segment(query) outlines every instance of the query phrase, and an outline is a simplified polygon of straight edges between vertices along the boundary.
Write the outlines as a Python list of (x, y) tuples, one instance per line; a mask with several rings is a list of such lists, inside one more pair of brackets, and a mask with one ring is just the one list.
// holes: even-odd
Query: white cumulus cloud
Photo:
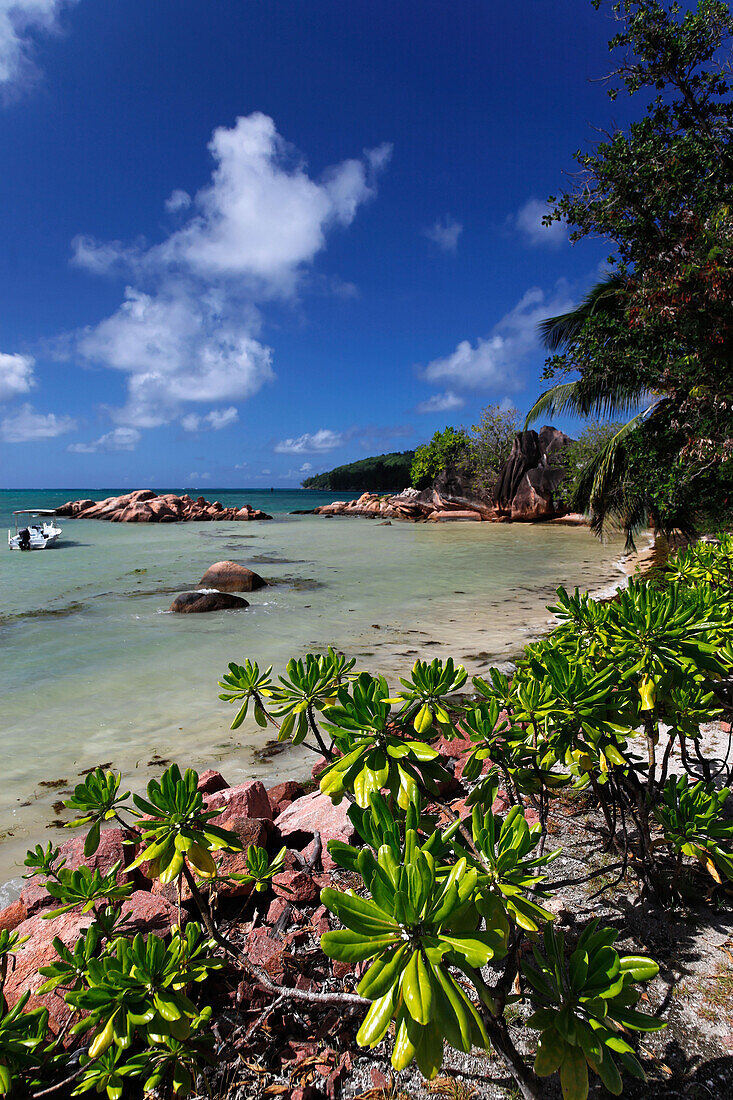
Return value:
[(119, 427), (88, 443), (78, 443), (72, 444), (67, 447), (68, 452), (84, 454), (95, 453), (99, 451), (108, 452), (133, 451), (139, 442), (141, 437), (140, 431), (127, 427)]
[(417, 405), (416, 410), (419, 414), (423, 414), (438, 413), (459, 408), (465, 404), (464, 399), (452, 391), (448, 390), (443, 393), (436, 394)]
[(0, 0), (0, 86), (8, 84), (33, 70), (32, 55), (37, 33), (53, 31), (57, 24), (57, 17), (63, 8), (75, 2), (75, 0)]
[(557, 221), (548, 226), (542, 224), (542, 220), (549, 212), (550, 208), (547, 203), (531, 197), (519, 210), (513, 219), (516, 226), (524, 236), (527, 242), (533, 246), (542, 245), (557, 246), (568, 241), (568, 230), (565, 221)]
[(168, 213), (177, 213), (190, 207), (191, 203), (191, 196), (184, 190), (176, 188), (165, 202), (165, 208)]
[[(122, 303), (113, 315), (76, 335), (76, 348), (83, 359), (127, 373), (128, 403), (112, 414), (118, 423), (143, 429), (169, 422), (193, 404), (245, 400), (274, 378), (271, 349), (259, 342), (261, 302), (276, 297), (292, 297), (304, 272), (325, 247), (328, 231), (351, 224), (360, 206), (376, 194), (376, 178), (389, 159), (391, 147), (385, 145), (331, 167), (317, 179), (310, 176), (303, 160), (278, 133), (273, 120), (260, 112), (238, 118), (234, 126), (215, 129), (209, 147), (214, 166), (210, 180), (188, 204), (188, 193), (174, 190), (166, 205), (169, 210), (185, 213), (186, 221), (162, 242), (148, 247), (142, 240), (126, 246), (114, 241), (99, 244), (86, 237), (75, 238), (73, 262), (96, 274), (125, 272), (129, 283)], [(207, 418), (185, 413), (187, 423), (199, 429)], [(215, 409), (207, 426), (220, 427)]]
[(530, 288), (515, 306), (494, 327), (489, 335), (472, 343), (468, 340), (461, 341), (450, 355), (430, 361), (423, 373), (427, 381), (464, 389), (516, 389), (521, 385), (520, 368), (527, 355), (538, 347), (537, 326), (546, 317), (568, 311), (574, 305), (565, 285), (562, 281), (550, 297), (539, 287)]
[(463, 230), (463, 225), (455, 219), (448, 213), (442, 218), (437, 219), (433, 225), (423, 230), (423, 235), (433, 242), (444, 252), (456, 252), (459, 237)]
[(343, 434), (329, 429), (320, 429), (313, 433), (305, 433), (299, 437), (282, 440), (275, 445), (274, 449), (275, 453), (294, 454), (325, 453), (341, 447), (345, 441)]
[(8, 400), (20, 394), (28, 393), (35, 384), (34, 371), (34, 359), (30, 356), (19, 354), (0, 353), (0, 402)]
[[(196, 278), (245, 281), (256, 298), (293, 294), (301, 271), (325, 248), (327, 231), (334, 226), (350, 226), (360, 205), (376, 194), (376, 174), (387, 164), (389, 146), (367, 152), (362, 159), (348, 159), (326, 170), (318, 181), (309, 175), (304, 162), (277, 132), (273, 119), (259, 112), (238, 118), (233, 128), (217, 127), (208, 146), (215, 165), (210, 182), (195, 195), (190, 219), (161, 243), (144, 250), (138, 242), (128, 248), (117, 242), (97, 244), (85, 236), (74, 240), (74, 262), (94, 270), (126, 263), (131, 271), (158, 276), (182, 271)], [(174, 191), (169, 203), (177, 196), (174, 207), (180, 210), (185, 192)]]
[(76, 422), (70, 417), (53, 413), (45, 414), (37, 413), (30, 404), (25, 403), (16, 411), (6, 416), (0, 423), (0, 441), (11, 443), (34, 441), (53, 438), (73, 430), (76, 426)]
[(181, 424), (186, 432), (198, 432), (204, 430), (221, 430), (238, 421), (238, 411), (233, 405), (226, 408), (212, 410), (207, 414), (202, 416), (194, 413), (182, 417)]
[(274, 377), (271, 364), (271, 351), (251, 335), (247, 316), (236, 318), (215, 299), (196, 298), (183, 287), (164, 288), (159, 295), (150, 295), (131, 287), (127, 288), (125, 301), (115, 314), (78, 336), (78, 350), (84, 358), (124, 372), (128, 375), (128, 402), (113, 414), (117, 422), (140, 428), (154, 427), (174, 419), (181, 407), (189, 403), (205, 403), (250, 397)]

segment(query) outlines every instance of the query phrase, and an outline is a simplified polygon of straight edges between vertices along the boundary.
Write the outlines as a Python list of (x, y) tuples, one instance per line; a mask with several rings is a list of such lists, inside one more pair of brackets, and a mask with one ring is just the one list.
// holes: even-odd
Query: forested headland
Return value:
[(362, 491), (391, 490), (400, 491), (411, 484), (411, 468), (414, 457), (414, 451), (409, 450), (370, 457), (337, 467), (332, 470), (311, 476), (301, 483), (303, 487), (331, 491)]

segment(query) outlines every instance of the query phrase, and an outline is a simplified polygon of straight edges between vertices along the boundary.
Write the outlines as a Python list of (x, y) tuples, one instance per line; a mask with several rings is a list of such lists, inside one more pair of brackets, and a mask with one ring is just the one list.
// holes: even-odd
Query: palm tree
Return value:
[[(583, 470), (574, 493), (571, 507), (590, 514), (592, 530), (601, 537), (609, 526), (619, 526), (624, 530), (628, 549), (634, 548), (634, 535), (647, 526), (648, 506), (645, 492), (630, 479), (624, 442), (664, 405), (664, 398), (650, 401), (646, 386), (622, 365), (618, 371), (605, 374), (582, 375), (575, 381), (558, 384), (543, 392), (528, 413), (525, 427), (540, 417), (568, 412), (584, 417), (610, 417), (626, 414), (644, 401), (648, 407), (635, 415), (609, 439)], [(620, 275), (611, 274), (596, 284), (573, 311), (543, 320), (538, 327), (544, 344), (552, 353), (567, 348), (589, 323), (610, 321), (623, 317), (626, 307), (629, 283)]]

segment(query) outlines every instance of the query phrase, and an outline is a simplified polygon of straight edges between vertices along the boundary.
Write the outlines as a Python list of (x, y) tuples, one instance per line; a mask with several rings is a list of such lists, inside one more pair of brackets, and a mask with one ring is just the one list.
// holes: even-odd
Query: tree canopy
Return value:
[(469, 459), (469, 436), (465, 429), (447, 426), (442, 430), (436, 431), (430, 441), (415, 450), (411, 468), (411, 485), (421, 489), (427, 487), (441, 471), (450, 465), (464, 465)]
[(653, 93), (643, 115), (627, 128), (606, 134), (592, 151), (574, 154), (581, 171), (573, 189), (557, 198), (547, 221), (566, 220), (573, 240), (598, 235), (612, 242), (611, 273), (574, 313), (546, 321), (543, 334), (555, 355), (548, 360), (545, 377), (560, 381), (537, 401), (528, 419), (569, 410), (584, 416), (638, 414), (612, 440), (580, 480), (575, 504), (591, 510), (597, 531), (610, 520), (621, 524), (629, 535), (650, 516), (661, 530), (688, 529), (701, 519), (717, 521), (729, 513), (733, 479), (733, 147), (733, 105), (730, 63), (733, 18), (724, 0), (699, 0), (696, 9), (683, 12), (678, 3), (663, 4), (656, 0), (620, 0), (611, 6), (619, 28), (608, 46), (622, 58), (609, 78), (609, 95)]

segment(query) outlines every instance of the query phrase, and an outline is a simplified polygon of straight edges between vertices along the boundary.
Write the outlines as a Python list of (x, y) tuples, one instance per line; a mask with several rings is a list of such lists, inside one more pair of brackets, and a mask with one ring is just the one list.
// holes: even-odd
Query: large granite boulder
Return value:
[(473, 487), (469, 478), (457, 467), (450, 465), (438, 474), (432, 486), (432, 502), (439, 510), (474, 511), (485, 519), (491, 518), (493, 514), (492, 502)]
[(208, 568), (200, 582), (200, 586), (204, 588), (213, 588), (223, 592), (251, 592), (264, 586), (268, 583), (260, 576), (248, 568), (231, 561), (220, 561)]
[(169, 611), (177, 613), (201, 613), (226, 610), (245, 610), (249, 605), (245, 598), (228, 593), (213, 591), (196, 591), (183, 593), (177, 596), (170, 605)]
[(554, 468), (537, 467), (526, 472), (511, 502), (511, 517), (513, 521), (528, 522), (551, 518), (556, 515), (553, 494), (563, 476), (563, 470)]
[(500, 472), (495, 494), (497, 503), (500, 508), (510, 510), (513, 499), (527, 471), (537, 467), (540, 461), (540, 454), (538, 433), (532, 430), (517, 433), (515, 437), (509, 457), (504, 464)]
[(146, 523), (154, 521), (155, 517), (148, 503), (143, 501), (129, 503), (120, 513), (114, 516), (112, 520), (114, 522), (139, 523), (144, 522)]
[(534, 429), (517, 433), (510, 455), (501, 470), (495, 495), (497, 507), (515, 521), (531, 521), (551, 518), (559, 514), (553, 497), (564, 475), (562, 453), (572, 439), (564, 433), (550, 426), (543, 426), (538, 434)]

